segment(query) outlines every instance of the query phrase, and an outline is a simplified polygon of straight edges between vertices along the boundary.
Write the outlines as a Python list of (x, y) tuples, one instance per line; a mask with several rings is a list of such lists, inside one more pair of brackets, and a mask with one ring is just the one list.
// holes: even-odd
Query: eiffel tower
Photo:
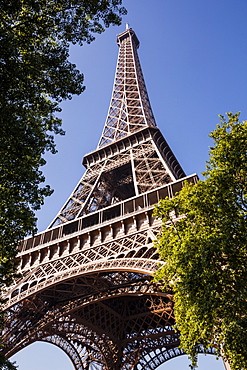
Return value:
[(172, 358), (183, 354), (179, 347), (179, 334), (173, 330), (174, 321), (172, 293), (162, 291), (160, 286), (152, 281), (152, 276), (160, 263), (153, 242), (161, 227), (161, 221), (152, 217), (154, 205), (161, 199), (174, 196), (182, 187), (185, 179), (192, 183), (197, 182), (197, 175), (187, 177), (155, 123), (137, 53), (139, 42), (135, 32), (128, 27), (117, 39), (119, 53), (112, 96), (106, 122), (97, 149), (84, 156), (83, 163), (86, 171), (65, 204), (45, 231), (26, 239), (20, 244), (18, 253), (20, 278), (15, 281), (6, 294), (6, 325), (3, 335), (3, 352), (8, 358), (35, 341), (51, 342), (61, 348), (70, 358), (76, 370), (107, 370), (153, 369)]

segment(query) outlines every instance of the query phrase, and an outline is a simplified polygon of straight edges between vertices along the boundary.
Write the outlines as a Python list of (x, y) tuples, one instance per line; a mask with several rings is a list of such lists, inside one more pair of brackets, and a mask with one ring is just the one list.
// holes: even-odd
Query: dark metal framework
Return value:
[(171, 292), (162, 292), (159, 285), (152, 281), (152, 275), (160, 262), (152, 243), (162, 224), (151, 216), (155, 203), (167, 196), (172, 198), (182, 187), (185, 179), (193, 183), (197, 181), (197, 175), (186, 177), (180, 165), (156, 125), (149, 101), (137, 53), (139, 42), (133, 30), (129, 28), (118, 36), (119, 54), (112, 97), (107, 118), (97, 150), (85, 156), (83, 160), (86, 171), (70, 197), (47, 230), (23, 241), (19, 248), (19, 270), (23, 277), (17, 279), (6, 294), (6, 325), (3, 335), (4, 344), (3, 351), (8, 358), (34, 341), (47, 341), (63, 349), (70, 358), (76, 370), (107, 370), (154, 369), (164, 362), (183, 353), (178, 347), (179, 335), (174, 330), (173, 300)]

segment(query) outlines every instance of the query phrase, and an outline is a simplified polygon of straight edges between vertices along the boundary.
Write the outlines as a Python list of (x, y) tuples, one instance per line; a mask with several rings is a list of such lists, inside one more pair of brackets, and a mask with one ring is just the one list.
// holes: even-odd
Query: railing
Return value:
[(182, 189), (185, 181), (194, 184), (198, 181), (198, 176), (194, 174), (176, 181), (134, 197), (130, 198), (126, 200), (89, 214), (68, 222), (26, 239), (21, 242), (19, 248), (18, 247), (20, 253), (61, 238), (68, 235), (96, 225), (100, 225), (111, 220), (142, 210), (150, 208), (160, 200), (167, 197), (172, 198)]

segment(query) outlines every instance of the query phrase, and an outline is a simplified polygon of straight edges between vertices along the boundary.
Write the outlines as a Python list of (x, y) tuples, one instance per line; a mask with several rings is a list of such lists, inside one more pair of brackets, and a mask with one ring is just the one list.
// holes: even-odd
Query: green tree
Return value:
[(0, 4), (0, 104), (1, 113), (0, 118), (0, 291), (11, 282), (16, 270), (15, 258), (18, 242), (28, 234), (35, 231), (36, 220), (34, 213), (43, 203), (44, 197), (50, 195), (52, 191), (49, 186), (40, 186), (45, 180), (40, 167), (46, 163), (42, 156), (47, 150), (55, 154), (54, 134), (63, 134), (61, 127), (61, 120), (56, 116), (60, 110), (59, 103), (65, 99), (71, 99), (73, 94), (79, 94), (84, 90), (83, 81), (83, 76), (69, 60), (69, 48), (71, 43), (81, 45), (85, 42), (89, 43), (94, 40), (94, 34), (103, 32), (105, 27), (121, 24), (121, 16), (127, 12), (121, 5), (122, 0), (16, 0), (12, 1), (2, 0)]
[(191, 356), (193, 366), (197, 361), (197, 354), (203, 347), (205, 351), (210, 347), (215, 347), (217, 354), (222, 355), (229, 361), (232, 370), (247, 370), (247, 364), (247, 215), (247, 121), (239, 122), (239, 114), (227, 113), (227, 119), (220, 115), (220, 123), (210, 136), (214, 141), (214, 145), (210, 150), (210, 157), (204, 173), (205, 179), (192, 186), (187, 183), (175, 198), (162, 200), (155, 208), (155, 216), (162, 218), (162, 231), (158, 237), (156, 244), (161, 260), (165, 261), (165, 265), (158, 270), (155, 279), (164, 282), (164, 289), (171, 289), (174, 293), (176, 325), (181, 334), (181, 347)]

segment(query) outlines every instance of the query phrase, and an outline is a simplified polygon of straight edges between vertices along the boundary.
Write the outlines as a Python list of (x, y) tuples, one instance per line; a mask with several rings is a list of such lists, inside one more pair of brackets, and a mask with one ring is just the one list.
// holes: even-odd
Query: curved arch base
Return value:
[(70, 358), (76, 370), (153, 370), (170, 359), (182, 354), (179, 345), (179, 335), (173, 330), (174, 320), (172, 295), (161, 291), (158, 285), (153, 282), (150, 276), (126, 271), (117, 271), (113, 272), (104, 272), (70, 279), (46, 289), (30, 299), (26, 299), (11, 308), (8, 312), (5, 331), (3, 335), (5, 342), (5, 356), (10, 357), (23, 348), (36, 341), (44, 341), (52, 343), (61, 348)]

